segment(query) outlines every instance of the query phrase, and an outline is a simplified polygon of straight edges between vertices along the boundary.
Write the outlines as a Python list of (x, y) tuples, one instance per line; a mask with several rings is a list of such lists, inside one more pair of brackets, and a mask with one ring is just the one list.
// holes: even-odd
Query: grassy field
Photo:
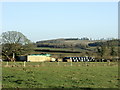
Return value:
[(106, 63), (108, 62), (86, 62), (88, 63), (80, 62), (72, 62), (74, 63), (66, 62), (52, 62), (38, 63), (26, 62), (25, 67), (23, 62), (12, 62), (8, 63), (4, 62), (2, 64), (2, 87), (5, 88), (118, 88), (118, 66), (116, 62)]

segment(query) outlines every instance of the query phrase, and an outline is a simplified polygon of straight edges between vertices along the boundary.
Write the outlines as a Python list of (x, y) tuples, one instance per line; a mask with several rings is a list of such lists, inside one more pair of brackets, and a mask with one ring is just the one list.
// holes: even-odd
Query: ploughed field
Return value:
[(118, 66), (117, 62), (71, 62), (43, 62), (45, 63), (39, 62), (25, 62), (27, 63), (21, 62), (12, 62), (6, 63), (8, 62), (2, 62), (2, 87), (5, 88), (118, 88)]

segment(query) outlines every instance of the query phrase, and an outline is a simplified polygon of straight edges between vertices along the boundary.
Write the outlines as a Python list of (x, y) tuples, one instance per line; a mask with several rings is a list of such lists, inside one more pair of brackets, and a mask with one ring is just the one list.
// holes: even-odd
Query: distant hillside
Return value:
[(116, 39), (110, 40), (90, 40), (86, 38), (79, 39), (77, 38), (63, 38), (59, 39), (55, 39), (51, 40), (39, 41), (36, 42), (36, 45), (39, 49), (39, 47), (52, 48), (73, 48), (73, 49), (77, 48), (81, 49), (85, 49), (91, 47), (102, 46), (106, 45), (104, 46), (120, 46), (120, 40)]
[(57, 48), (74, 48), (72, 47), (81, 48), (86, 48), (87, 47), (89, 43), (94, 43), (95, 41), (90, 40), (86, 39), (82, 40), (77, 38), (69, 38), (65, 39), (56, 39), (52, 40), (38, 41), (36, 43), (37, 47), (44, 47)]
[[(55, 57), (68, 56), (87, 56), (85, 55), (90, 56), (90, 55), (93, 56), (97, 56), (95, 57), (99, 58), (103, 56), (106, 58), (109, 58), (110, 55), (110, 57), (113, 56), (117, 56), (118, 50), (117, 46), (120, 46), (120, 40), (116, 39), (112, 40), (89, 40), (85, 39), (71, 38), (60, 38), (62, 39), (46, 40), (42, 41), (38, 41), (34, 44), (36, 44), (35, 52), (38, 53), (48, 53), (54, 55)], [(106, 47), (101, 47), (101, 46), (105, 46)], [(115, 47), (112, 47), (113, 46)]]
[(64, 43), (66, 41), (70, 41), (68, 42), (73, 41), (71, 42), (76, 41), (89, 41), (89, 39), (87, 38), (80, 38), (82, 39), (76, 38), (61, 38), (57, 39), (47, 40), (42, 41), (38, 41), (35, 43), (59, 43), (63, 42)]

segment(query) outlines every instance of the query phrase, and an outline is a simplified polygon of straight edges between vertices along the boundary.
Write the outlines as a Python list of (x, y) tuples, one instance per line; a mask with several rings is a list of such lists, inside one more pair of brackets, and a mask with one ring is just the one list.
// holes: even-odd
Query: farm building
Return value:
[(27, 56), (17, 56), (16, 59), (16, 61), (27, 61)]
[(50, 56), (52, 55), (48, 54), (32, 54), (27, 56), (27, 61), (34, 62), (38, 62), (51, 61), (51, 57)]

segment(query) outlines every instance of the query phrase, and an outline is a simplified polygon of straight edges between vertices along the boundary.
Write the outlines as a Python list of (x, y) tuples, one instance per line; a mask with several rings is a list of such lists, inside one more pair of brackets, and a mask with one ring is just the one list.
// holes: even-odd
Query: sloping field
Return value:
[(94, 43), (95, 41), (83, 40), (67, 40), (65, 41), (64, 42), (64, 43), (68, 43), (81, 44), (85, 44), (86, 45), (90, 43)]
[(3, 66), (2, 73), (3, 71), (2, 77), (3, 75), (2, 86), (4, 88), (116, 88), (117, 90), (118, 86), (118, 67), (117, 63), (97, 63), (93, 62), (89, 63), (71, 63), (73, 64), (69, 63), (59, 62), (60, 63), (54, 62), (38, 63), (34, 63), (28, 62), (24, 68), (23, 66), (23, 62), (19, 62), (11, 63), (10, 62), (8, 66), (6, 66), (6, 62), (4, 62), (2, 68)]

